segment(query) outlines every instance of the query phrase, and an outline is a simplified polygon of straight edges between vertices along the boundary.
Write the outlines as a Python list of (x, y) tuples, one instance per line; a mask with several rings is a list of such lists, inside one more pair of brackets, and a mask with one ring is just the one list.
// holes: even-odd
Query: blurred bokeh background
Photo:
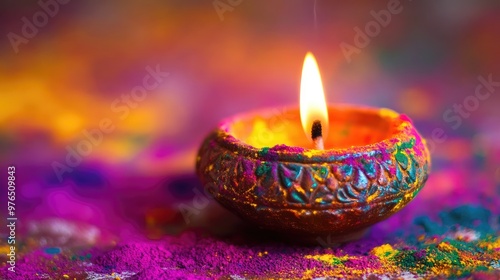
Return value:
[[(374, 1), (280, 0), (260, 1), (236, 0), (196, 1), (192, 0), (146, 1), (6, 1), (0, 3), (0, 168), (16, 165), (18, 211), (23, 227), (33, 235), (51, 231), (47, 224), (84, 230), (91, 243), (106, 235), (113, 239), (126, 236), (139, 229), (151, 229), (150, 237), (165, 231), (165, 224), (180, 217), (175, 211), (176, 201), (192, 199), (197, 182), (193, 175), (196, 151), (202, 139), (222, 118), (253, 109), (298, 104), (301, 67), (306, 51), (314, 52), (321, 69), (328, 101), (390, 108), (409, 115), (423, 135), (432, 141), (434, 172), (420, 196), (442, 204), (457, 204), (481, 197), (499, 196), (500, 174), (500, 33), (500, 3), (496, 1)], [(493, 81), (492, 86), (481, 88), (481, 93), (491, 92), (485, 100), (473, 99), (480, 82), (479, 76)], [(448, 112), (464, 102), (465, 113)], [(0, 198), (5, 201), (6, 192), (1, 191)], [(472, 190), (480, 196), (469, 195)], [(154, 71), (158, 75), (147, 78)], [(80, 150), (84, 155), (73, 155)]]

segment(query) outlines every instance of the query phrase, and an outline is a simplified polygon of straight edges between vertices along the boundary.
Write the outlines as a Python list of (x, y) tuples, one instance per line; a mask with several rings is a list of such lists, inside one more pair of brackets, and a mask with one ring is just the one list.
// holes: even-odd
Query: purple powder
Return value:
[(285, 151), (295, 153), (302, 153), (305, 149), (301, 147), (291, 146), (284, 145), (280, 144), (281, 145), (276, 145), (269, 150), (269, 151), (276, 152), (283, 152)]
[(163, 245), (158, 242), (151, 242), (153, 241), (145, 243), (132, 243), (124, 245), (120, 245), (116, 248), (99, 256), (95, 259), (94, 263), (100, 266), (104, 272), (115, 272), (130, 271), (137, 272), (149, 267), (150, 265), (163, 266), (167, 265), (172, 255)]
[(360, 258), (352, 258), (344, 262), (345, 266), (349, 268), (365, 269), (366, 268), (378, 268), (381, 266), (380, 265), (377, 258), (373, 256), (368, 256), (370, 257)]
[(168, 279), (175, 280), (180, 279), (178, 280), (185, 279), (210, 279), (210, 278), (200, 275), (187, 273), (181, 269), (169, 269), (161, 268), (152, 264), (152, 265), (142, 270), (138, 273), (130, 278), (130, 280), (156, 279)]

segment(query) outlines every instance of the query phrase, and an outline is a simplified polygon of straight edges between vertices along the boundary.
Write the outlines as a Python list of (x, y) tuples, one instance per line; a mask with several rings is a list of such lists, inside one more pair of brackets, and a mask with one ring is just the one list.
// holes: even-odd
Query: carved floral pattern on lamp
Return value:
[[(430, 156), (423, 140), (407, 117), (386, 109), (374, 109), (338, 106), (328, 110), (339, 119), (338, 126), (348, 122), (350, 129), (342, 138), (338, 129), (330, 131), (332, 142), (329, 146), (335, 147), (336, 141), (341, 148), (321, 151), (299, 148), (292, 143), (259, 148), (246, 143), (244, 139), (237, 139), (238, 134), (245, 135), (234, 129), (240, 121), (250, 130), (254, 121), (251, 114), (223, 122), (203, 143), (197, 159), (197, 173), (217, 201), (240, 216), (257, 224), (262, 227), (308, 238), (324, 234), (332, 234), (342, 241), (349, 239), (349, 234), (358, 232), (396, 212), (412, 200), (427, 180), (430, 164)], [(292, 120), (288, 129), (293, 130), (293, 126), (297, 121)], [(371, 137), (381, 131), (386, 131), (380, 135)], [(287, 114), (293, 115), (295, 111), (291, 110)], [(349, 143), (357, 144), (349, 147)]]

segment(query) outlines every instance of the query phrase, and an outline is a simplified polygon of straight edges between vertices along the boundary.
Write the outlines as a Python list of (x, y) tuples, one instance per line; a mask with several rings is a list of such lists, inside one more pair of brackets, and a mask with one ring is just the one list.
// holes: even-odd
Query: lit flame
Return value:
[(311, 130), (314, 121), (319, 121), (321, 122), (323, 138), (324, 140), (328, 134), (328, 113), (321, 77), (317, 63), (312, 53), (308, 52), (305, 57), (302, 72), (300, 91), (300, 113), (302, 126), (309, 140), (311, 140)]

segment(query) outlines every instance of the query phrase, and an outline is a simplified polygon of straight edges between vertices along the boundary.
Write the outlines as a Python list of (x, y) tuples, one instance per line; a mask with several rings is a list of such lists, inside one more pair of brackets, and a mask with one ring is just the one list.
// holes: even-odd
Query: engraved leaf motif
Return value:
[[(255, 170), (255, 165), (253, 161), (248, 160), (241, 156), (237, 160), (236, 164), (234, 166), (232, 177), (232, 183), (236, 186), (241, 186), (237, 188), (240, 193), (244, 193), (253, 187), (253, 182), (255, 182), (255, 174), (249, 171)], [(234, 187), (230, 189), (235, 189)]]
[(320, 186), (313, 194), (313, 200), (312, 198), (313, 203), (321, 205), (327, 204), (331, 204), (334, 198), (327, 186)]
[(343, 203), (348, 203), (352, 201), (351, 198), (348, 197), (344, 188), (340, 188), (342, 189), (338, 189), (336, 197), (337, 197), (338, 201), (342, 202)]
[(283, 186), (286, 188), (290, 188), (294, 183), (298, 182), (302, 173), (302, 166), (294, 164), (280, 164), (279, 167), (279, 176), (282, 187)]
[(255, 174), (258, 179), (258, 184), (255, 189), (255, 193), (258, 197), (263, 196), (270, 200), (277, 201), (282, 200), (281, 196), (282, 194), (280, 185), (278, 181), (277, 182), (278, 177), (276, 173), (277, 166), (276, 168), (277, 163), (265, 162), (259, 162), (255, 170)]
[(408, 166), (408, 158), (403, 152), (399, 152), (395, 155), (397, 162), (398, 160), (399, 165), (405, 170), (407, 170)]
[(377, 183), (381, 186), (385, 186), (387, 185), (389, 181), (388, 177), (387, 172), (383, 166), (381, 165), (379, 165), (379, 174), (377, 179)]
[(400, 189), (400, 182), (396, 180), (393, 180), (391, 184), (388, 186), (387, 191), (389, 193), (394, 194), (399, 193)]
[(318, 184), (314, 178), (313, 173), (310, 167), (304, 167), (303, 170), (302, 174), (301, 183), (300, 185), (304, 191), (306, 197), (310, 198), (314, 190), (318, 185)]
[(291, 187), (288, 193), (289, 201), (292, 202), (305, 203), (308, 201), (308, 197), (303, 189), (300, 185), (295, 185)]
[(352, 202), (356, 200), (356, 194), (353, 190), (350, 184), (351, 183), (347, 183), (337, 190), (337, 195), (336, 195), (338, 200), (343, 203), (348, 203)]
[(312, 166), (311, 169), (314, 179), (316, 180), (318, 184), (325, 184), (325, 182), (328, 176), (329, 172), (327, 167), (323, 166)]
[(407, 179), (408, 183), (412, 183), (416, 182), (418, 163), (417, 161), (411, 153), (409, 157), (410, 159), (411, 165), (408, 171), (408, 177)]
[(370, 188), (368, 194), (370, 196), (374, 194), (378, 190), (378, 186), (375, 184), (373, 184)]
[(363, 170), (367, 177), (371, 180), (373, 180), (377, 178), (377, 171), (379, 168), (378, 163), (374, 160), (366, 160), (364, 159), (361, 161)]
[(351, 181), (353, 173), (353, 167), (350, 165), (345, 165), (339, 166), (336, 165), (332, 166), (332, 171), (335, 176), (339, 181), (344, 182)]
[(353, 183), (353, 188), (358, 191), (360, 192), (368, 188), (370, 181), (362, 170), (358, 168), (356, 168), (355, 175), (356, 173), (355, 179)]

